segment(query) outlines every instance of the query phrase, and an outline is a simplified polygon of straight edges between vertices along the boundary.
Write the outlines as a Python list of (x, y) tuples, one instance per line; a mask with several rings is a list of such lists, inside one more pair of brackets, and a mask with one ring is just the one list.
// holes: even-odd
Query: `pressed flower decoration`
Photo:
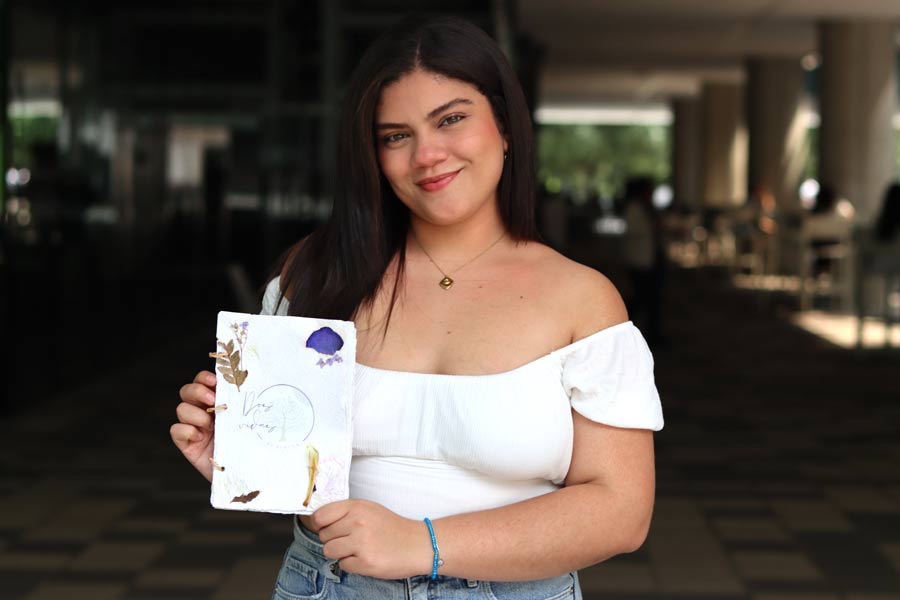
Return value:
[(311, 334), (307, 340), (306, 347), (313, 349), (321, 355), (316, 365), (322, 368), (337, 363), (344, 362), (338, 353), (343, 346), (344, 342), (340, 335), (328, 327), (322, 327)]

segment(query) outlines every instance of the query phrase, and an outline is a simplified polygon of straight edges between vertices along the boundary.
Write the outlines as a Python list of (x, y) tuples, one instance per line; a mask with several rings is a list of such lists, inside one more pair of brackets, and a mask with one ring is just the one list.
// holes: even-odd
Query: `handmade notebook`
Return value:
[(352, 449), (351, 413), (356, 347), (355, 327), (352, 322), (298, 317), (268, 316), (220, 311), (217, 326), (217, 350), (209, 355), (215, 359), (217, 380), (215, 416), (215, 433), (211, 503), (215, 508), (309, 515), (325, 503), (348, 498), (348, 478)]

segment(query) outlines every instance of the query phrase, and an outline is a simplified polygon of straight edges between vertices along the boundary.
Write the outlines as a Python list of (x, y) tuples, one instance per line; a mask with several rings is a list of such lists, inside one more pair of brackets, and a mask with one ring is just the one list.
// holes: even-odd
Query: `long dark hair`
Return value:
[(364, 54), (349, 80), (341, 114), (334, 207), (327, 223), (284, 254), (273, 277), (281, 273), (281, 295), (289, 300), (289, 315), (350, 320), (362, 306), (370, 305), (383, 283), (385, 272), (396, 254), (399, 258), (388, 316), (389, 321), (403, 273), (407, 235), (410, 223), (408, 209), (401, 203), (380, 171), (375, 144), (374, 118), (382, 89), (417, 68), (472, 84), (488, 99), (499, 129), (508, 142), (508, 156), (504, 163), (497, 194), (499, 213), (508, 235), (515, 240), (536, 240), (534, 159), (531, 117), (521, 88), (512, 68), (496, 43), (481, 29), (457, 17), (406, 17), (382, 34)]

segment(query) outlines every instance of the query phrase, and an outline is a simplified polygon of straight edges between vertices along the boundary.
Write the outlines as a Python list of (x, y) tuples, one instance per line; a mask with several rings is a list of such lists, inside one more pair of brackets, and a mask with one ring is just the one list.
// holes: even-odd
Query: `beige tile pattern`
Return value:
[(627, 593), (650, 592), (655, 590), (657, 586), (654, 575), (650, 566), (646, 564), (631, 564), (627, 562), (613, 560), (579, 571), (579, 581), (584, 593), (601, 592), (620, 592)]
[(120, 584), (88, 583), (74, 582), (70, 583), (62, 582), (41, 583), (21, 600), (118, 600), (124, 597), (127, 587)]
[(16, 496), (5, 499), (0, 499), (0, 529), (6, 530), (19, 529), (26, 529), (38, 525), (47, 519), (52, 513), (54, 509), (54, 502), (49, 498), (38, 500)]
[(654, 508), (652, 527), (654, 531), (669, 530), (681, 530), (687, 528), (705, 529), (706, 525), (702, 512), (695, 501), (691, 499), (671, 498), (658, 498)]
[(256, 532), (227, 531), (224, 527), (222, 532), (186, 532), (178, 538), (178, 543), (186, 545), (199, 546), (244, 546), (251, 545), (256, 538)]
[(723, 540), (734, 542), (787, 542), (792, 538), (775, 519), (763, 517), (718, 517), (713, 519), (713, 526)]
[(134, 502), (129, 500), (80, 500), (68, 506), (64, 505), (41, 525), (28, 531), (24, 538), (29, 541), (54, 542), (87, 542), (95, 538), (134, 506)]
[(275, 556), (244, 559), (237, 561), (224, 580), (213, 595), (213, 600), (244, 600), (271, 597), (278, 571), (282, 561), (282, 556)]
[(849, 512), (878, 514), (885, 513), (900, 513), (900, 501), (894, 499), (871, 486), (834, 486), (825, 489), (826, 496), (836, 505), (842, 509)]
[(817, 593), (801, 593), (772, 593), (756, 594), (752, 596), (752, 600), (841, 600), (839, 596), (825, 593), (821, 594)]
[(42, 523), (52, 516), (54, 511), (77, 497), (83, 486), (83, 482), (64, 478), (45, 478), (23, 488), (13, 495), (0, 499), (0, 529), (26, 529)]
[(900, 574), (900, 541), (893, 543), (883, 544), (879, 546), (879, 550), (887, 559), (896, 571)]
[(195, 489), (165, 489), (157, 490), (154, 494), (155, 499), (163, 501), (176, 501), (195, 502), (198, 507), (209, 504), (210, 495), (209, 484), (202, 485), (202, 478)]
[(736, 498), (722, 498), (720, 499), (700, 499), (699, 504), (702, 508), (716, 510), (734, 510), (738, 511), (753, 510), (759, 510), (767, 507), (767, 503), (763, 500)]
[(787, 582), (803, 582), (824, 580), (824, 573), (804, 555), (798, 552), (754, 551), (740, 551), (732, 554), (732, 558), (737, 568), (743, 577), (749, 580), (757, 580)]
[(138, 534), (142, 533), (155, 534), (161, 533), (170, 534), (174, 534), (181, 533), (187, 530), (189, 526), (189, 521), (185, 519), (159, 518), (126, 518), (115, 524), (113, 530), (119, 533), (131, 533)]
[(107, 542), (97, 542), (90, 545), (72, 563), (70, 568), (74, 571), (93, 571), (97, 572), (112, 571), (138, 571), (143, 569), (162, 554), (165, 549), (165, 544), (160, 542), (128, 542), (111, 541)]
[(224, 568), (168, 568), (164, 569), (158, 568), (142, 572), (135, 582), (136, 587), (143, 588), (168, 588), (179, 589), (214, 588), (224, 580), (226, 571)]
[(720, 544), (705, 525), (688, 522), (687, 526), (679, 528), (670, 523), (668, 528), (653, 531), (645, 544), (656, 573), (660, 591), (667, 593), (690, 594), (734, 594), (744, 592), (744, 587), (728, 560), (727, 556)]
[(291, 535), (293, 525), (291, 520), (293, 517), (288, 515), (277, 518), (271, 519), (266, 522), (264, 529), (267, 533), (271, 533), (285, 535)]
[(810, 494), (818, 492), (818, 485), (811, 482), (797, 481), (763, 481), (758, 483), (754, 486), (756, 491), (761, 492), (767, 495), (776, 495)]
[(893, 486), (887, 486), (884, 490), (886, 494), (897, 502), (900, 502), (900, 485), (895, 485)]
[(207, 507), (198, 516), (198, 521), (207, 523), (244, 525), (277, 519), (277, 515), (271, 515), (239, 511), (223, 510), (215, 509), (208, 506), (208, 493), (206, 501)]
[(40, 551), (23, 551), (19, 550), (14, 552), (6, 551), (0, 553), (0, 572), (5, 571), (19, 572), (26, 571), (56, 571), (62, 569), (74, 558), (71, 553)]
[(114, 480), (102, 481), (103, 489), (118, 492), (142, 492), (140, 493), (152, 492), (161, 486), (159, 477), (146, 476), (141, 477), (119, 477)]
[(840, 513), (827, 503), (822, 501), (783, 499), (773, 501), (771, 505), (773, 510), (790, 530), (801, 532), (846, 532), (852, 529), (850, 522)]

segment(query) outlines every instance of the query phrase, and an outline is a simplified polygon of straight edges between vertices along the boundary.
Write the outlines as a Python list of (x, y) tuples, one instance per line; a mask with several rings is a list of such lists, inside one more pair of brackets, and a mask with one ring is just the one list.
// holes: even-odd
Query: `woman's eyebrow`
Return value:
[(440, 113), (459, 104), (465, 104), (470, 105), (474, 103), (470, 100), (465, 98), (456, 98), (434, 109), (428, 113), (427, 118), (429, 120), (435, 117)]
[[(441, 113), (457, 105), (461, 104), (472, 105), (473, 101), (466, 98), (456, 98), (437, 107), (429, 112), (426, 116), (426, 120), (432, 119)], [(389, 129), (400, 129), (406, 127), (407, 125), (403, 123), (379, 123), (374, 127), (378, 130)]]

